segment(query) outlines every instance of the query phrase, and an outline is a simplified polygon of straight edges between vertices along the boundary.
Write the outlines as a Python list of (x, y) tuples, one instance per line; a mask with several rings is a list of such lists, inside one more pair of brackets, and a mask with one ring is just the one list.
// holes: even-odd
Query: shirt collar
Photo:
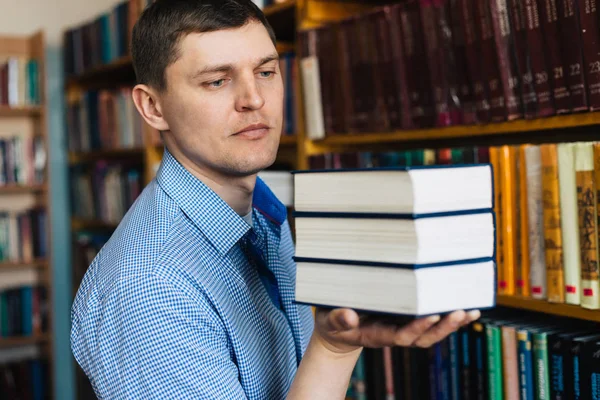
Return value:
[[(163, 189), (178, 205), (193, 223), (201, 230), (220, 253), (224, 255), (250, 230), (250, 226), (222, 199), (211, 189), (182, 166), (165, 147), (163, 158), (156, 176), (157, 182)], [(253, 195), (253, 207), (270, 221), (278, 225), (282, 224), (287, 216), (286, 208), (276, 197), (264, 182), (258, 176)]]

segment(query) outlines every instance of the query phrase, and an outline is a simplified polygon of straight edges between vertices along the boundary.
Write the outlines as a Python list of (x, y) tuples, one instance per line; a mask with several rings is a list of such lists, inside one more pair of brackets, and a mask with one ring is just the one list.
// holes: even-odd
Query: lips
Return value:
[(269, 130), (269, 126), (261, 123), (255, 124), (250, 125), (239, 131), (234, 134), (237, 136), (241, 136), (254, 139), (262, 137), (267, 134)]

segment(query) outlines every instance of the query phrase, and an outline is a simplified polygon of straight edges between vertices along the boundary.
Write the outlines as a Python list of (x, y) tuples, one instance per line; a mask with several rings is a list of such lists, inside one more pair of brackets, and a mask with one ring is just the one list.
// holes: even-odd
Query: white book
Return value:
[(293, 175), (288, 171), (275, 171), (268, 170), (264, 171), (261, 171), (258, 175), (267, 185), (279, 200), (286, 206), (293, 206), (293, 193), (294, 189), (293, 184)]
[(493, 213), (489, 211), (457, 215), (427, 216), (416, 218), (407, 218), (401, 215), (351, 215), (337, 216), (332, 214), (310, 213), (295, 213), (296, 249), (296, 256), (307, 258), (405, 264), (425, 264), (494, 257), (495, 233)]
[(536, 299), (545, 299), (547, 294), (545, 254), (544, 235), (543, 202), (542, 193), (542, 178), (541, 157), (540, 146), (531, 146), (525, 148), (525, 152), (527, 184), (527, 199), (529, 251), (531, 296)]
[(316, 140), (325, 138), (325, 132), (323, 108), (321, 94), (321, 90), (319, 66), (319, 60), (316, 56), (312, 56), (301, 59), (300, 63), (306, 120), (306, 134), (309, 139)]
[(420, 316), (449, 312), (454, 310), (485, 309), (495, 306), (495, 266), (492, 260), (479, 262), (414, 269), (389, 265), (378, 265), (355, 263), (340, 264), (325, 261), (297, 258), (296, 262), (297, 266), (296, 287), (296, 301), (300, 303), (337, 308), (344, 307), (370, 312)]
[(449, 166), (400, 167), (393, 168), (299, 171), (294, 173), (295, 197), (294, 203), (296, 211), (319, 212), (389, 213), (414, 214), (424, 214), (493, 208), (493, 190), (491, 166), (487, 164), (479, 165)]
[(577, 197), (575, 162), (574, 143), (561, 143), (557, 145), (558, 167), (560, 199), (560, 207), (562, 234), (564, 269), (565, 299), (566, 304), (580, 305), (581, 291), (580, 281), (581, 277), (581, 270)]

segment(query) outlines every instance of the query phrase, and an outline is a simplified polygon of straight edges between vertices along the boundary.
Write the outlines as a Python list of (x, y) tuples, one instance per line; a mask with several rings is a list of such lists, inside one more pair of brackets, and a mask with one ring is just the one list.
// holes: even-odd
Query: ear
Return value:
[(169, 125), (163, 117), (159, 97), (155, 90), (146, 85), (140, 84), (134, 87), (132, 93), (132, 98), (139, 113), (150, 126), (159, 131), (164, 131), (169, 130)]

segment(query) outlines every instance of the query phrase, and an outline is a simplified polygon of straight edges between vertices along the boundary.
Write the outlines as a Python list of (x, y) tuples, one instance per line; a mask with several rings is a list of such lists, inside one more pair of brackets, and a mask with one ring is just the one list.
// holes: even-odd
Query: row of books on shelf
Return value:
[(41, 103), (41, 90), (38, 60), (24, 57), (9, 57), (5, 59), (0, 59), (0, 105), (15, 107), (20, 107), (38, 105)]
[(505, 121), (523, 118), (540, 118), (558, 114), (597, 110), (600, 106), (600, 33), (596, 0), (583, 1), (571, 0), (453, 0), (429, 1), (409, 0), (345, 19), (340, 22), (300, 32), (299, 39), (308, 133), (312, 139), (319, 139), (330, 134), (382, 131)]
[(446, 339), (428, 349), (402, 347), (377, 349), (364, 349), (354, 370), (348, 392), (346, 397), (357, 400), (400, 399), (404, 400), (465, 399), (562, 399), (579, 400), (597, 398), (600, 381), (600, 335), (596, 324), (559, 320), (555, 317), (528, 315), (515, 311), (495, 310), (483, 314), (483, 318), (452, 334)]
[(0, 187), (7, 185), (40, 185), (44, 183), (45, 168), (46, 162), (46, 152), (43, 140), (40, 137), (27, 135), (16, 135), (11, 137), (4, 137), (0, 138)]
[(72, 216), (84, 219), (102, 221), (108, 224), (118, 224), (141, 192), (143, 185), (143, 168), (137, 164), (125, 161), (111, 161), (101, 160), (91, 165), (79, 165), (71, 168), (71, 194)]
[[(600, 308), (599, 300), (598, 258), (597, 193), (600, 147), (598, 143), (583, 142), (536, 145), (462, 148), (423, 149), (398, 152), (326, 154), (310, 157), (311, 169), (365, 168), (451, 164), (492, 163), (494, 172), (494, 203), (496, 230), (496, 256), (498, 279), (498, 293), (506, 295), (518, 295), (595, 309)], [(457, 188), (448, 188), (449, 194)]]
[(0, 350), (0, 393), (3, 399), (23, 399), (40, 400), (47, 399), (50, 391), (50, 373), (49, 375), (50, 366), (48, 361), (39, 348), (35, 346), (21, 346)]
[(82, 93), (78, 96), (70, 99), (67, 110), (68, 145), (70, 151), (79, 152), (106, 149), (140, 148), (144, 145), (143, 132), (143, 121), (134, 104), (129, 86), (115, 90), (95, 90)]
[(32, 262), (37, 259), (42, 259), (46, 257), (48, 253), (47, 231), (48, 227), (47, 213), (45, 209), (39, 208), (16, 212), (6, 212), (0, 211), (0, 262), (23, 263)]
[(143, 10), (153, 0), (128, 0), (117, 3), (113, 8), (80, 26), (75, 27), (66, 31), (63, 38), (64, 44), (64, 63), (65, 75), (68, 77), (81, 74), (92, 68), (107, 64), (130, 54), (130, 46), (131, 34), (134, 25)]
[(47, 301), (46, 288), (43, 286), (21, 286), (6, 288), (0, 290), (0, 338), (17, 337), (37, 335), (47, 331), (48, 324), (47, 313)]

